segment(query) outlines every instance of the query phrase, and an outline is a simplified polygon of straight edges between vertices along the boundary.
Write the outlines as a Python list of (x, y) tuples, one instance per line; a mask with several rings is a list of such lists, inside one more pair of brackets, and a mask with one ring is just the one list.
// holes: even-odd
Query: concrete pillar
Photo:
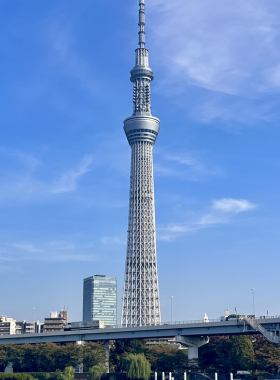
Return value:
[(156, 371), (154, 376), (155, 380), (157, 380), (157, 373)]
[(215, 373), (215, 380), (218, 380), (218, 373)]
[(194, 359), (198, 359), (198, 346), (191, 346), (189, 347), (188, 348), (188, 359), (190, 360)]
[(165, 374), (166, 373), (162, 372), (162, 380), (165, 380)]
[(4, 373), (13, 373), (13, 364), (12, 362), (8, 362), (8, 363), (4, 370)]
[(209, 337), (200, 336), (202, 337), (183, 336), (179, 335), (180, 336), (176, 336), (176, 342), (179, 343), (184, 346), (188, 347), (188, 358), (189, 360), (198, 359), (198, 348), (208, 343), (209, 343)]
[(185, 370), (184, 375), (184, 380), (187, 380), (187, 374)]
[(169, 380), (172, 380), (172, 374), (173, 373), (169, 372)]
[(109, 367), (110, 351), (110, 341), (105, 341), (104, 346), (105, 350), (105, 354), (106, 358), (105, 365), (107, 369), (107, 373), (109, 373), (110, 369)]
[[(79, 359), (79, 363), (77, 367), (75, 368), (75, 372), (79, 373), (83, 373), (83, 358), (82, 355)], [(80, 346), (82, 346), (86, 343), (83, 341), (76, 341), (76, 344)]]
[(233, 373), (230, 373), (230, 380), (233, 380)]

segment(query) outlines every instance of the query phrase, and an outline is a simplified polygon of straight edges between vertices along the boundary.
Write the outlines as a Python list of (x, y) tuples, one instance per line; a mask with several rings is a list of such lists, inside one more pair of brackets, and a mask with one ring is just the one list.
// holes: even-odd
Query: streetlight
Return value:
[(35, 307), (30, 308), (32, 309), (32, 322), (34, 322), (34, 313)]
[(172, 322), (172, 302), (173, 296), (170, 296), (171, 302), (171, 324)]
[(251, 288), (253, 296), (253, 305), (254, 317), (255, 315), (255, 295), (254, 291), (255, 293), (255, 288)]

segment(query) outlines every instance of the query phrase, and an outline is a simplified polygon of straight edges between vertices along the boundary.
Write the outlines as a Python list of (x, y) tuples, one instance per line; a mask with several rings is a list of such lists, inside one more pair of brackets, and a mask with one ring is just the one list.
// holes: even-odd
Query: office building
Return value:
[(83, 322), (96, 320), (104, 322), (105, 326), (111, 326), (117, 324), (117, 282), (115, 277), (107, 277), (104, 275), (96, 275), (84, 279), (83, 288)]

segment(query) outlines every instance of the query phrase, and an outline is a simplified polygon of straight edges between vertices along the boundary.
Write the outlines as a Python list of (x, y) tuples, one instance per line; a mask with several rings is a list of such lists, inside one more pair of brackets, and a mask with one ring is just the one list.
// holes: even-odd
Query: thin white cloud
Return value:
[(92, 245), (87, 244), (79, 246), (71, 242), (63, 241), (51, 241), (47, 242), (36, 243), (31, 242), (18, 242), (8, 243), (1, 247), (0, 248), (0, 263), (11, 262), (41, 261), (54, 262), (68, 262), (72, 261), (79, 262), (91, 262), (97, 260), (96, 256), (93, 252)]
[(197, 153), (186, 153), (182, 152), (178, 153), (175, 153), (161, 149), (156, 148), (155, 153), (156, 158), (154, 165), (154, 170), (157, 175), (166, 176), (180, 177), (186, 179), (195, 181), (200, 180), (205, 177), (222, 174), (222, 169), (216, 167), (209, 162), (208, 161), (207, 166), (200, 157), (199, 159)]
[(19, 267), (11, 266), (1, 265), (0, 268), (0, 273), (3, 274), (10, 272), (17, 273), (23, 273), (22, 269), (18, 268)]
[(10, 245), (13, 247), (30, 253), (35, 253), (42, 252), (42, 249), (35, 247), (34, 244), (22, 242), (18, 242), (20, 243), (14, 243)]
[(93, 68), (93, 62), (88, 63), (79, 56), (75, 47), (76, 40), (75, 36), (72, 32), (72, 26), (69, 20), (62, 20), (59, 18), (55, 18), (51, 20), (47, 20), (45, 33), (47, 41), (49, 45), (55, 54), (53, 57), (53, 64), (63, 70), (63, 73), (75, 79), (79, 82), (83, 89), (92, 95), (96, 95), (99, 87), (100, 89), (100, 83), (99, 79), (95, 74)]
[(80, 164), (76, 169), (72, 169), (64, 173), (56, 182), (52, 190), (53, 193), (59, 193), (72, 192), (76, 190), (77, 184), (78, 179), (84, 174), (88, 172), (90, 170), (89, 168), (92, 162), (92, 157), (90, 156), (85, 156)]
[(249, 200), (242, 199), (222, 198), (224, 199), (216, 200), (213, 202), (213, 206), (214, 210), (219, 210), (225, 212), (238, 213), (250, 210), (255, 208), (257, 206), (256, 205), (248, 201)]
[(0, 171), (1, 192), (0, 193), (0, 204), (7, 205), (8, 202), (19, 203), (26, 203), (43, 202), (51, 199), (55, 199), (56, 194), (75, 192), (78, 188), (78, 182), (84, 174), (90, 171), (90, 166), (92, 162), (92, 156), (87, 155), (83, 157), (79, 164), (74, 168), (66, 170), (60, 176), (54, 175), (60, 170), (54, 165), (48, 168), (42, 159), (38, 160), (35, 156), (25, 154), (21, 152), (7, 151), (0, 148), (0, 153), (4, 158), (6, 164), (4, 170)]
[(177, 237), (181, 236), (182, 234), (194, 232), (201, 229), (209, 228), (217, 226), (222, 224), (226, 224), (234, 221), (234, 217), (238, 214), (244, 212), (252, 210), (258, 206), (244, 199), (223, 198), (218, 200), (213, 200), (211, 208), (210, 206), (210, 211), (188, 221), (183, 223), (173, 224), (166, 226), (158, 226), (158, 239), (164, 241), (170, 241)]
[(175, 0), (168, 3), (164, 0), (151, 0), (150, 5), (146, 10), (152, 12), (153, 22), (150, 26), (153, 33), (154, 42), (157, 46), (159, 52), (158, 60), (167, 67), (170, 74), (186, 83), (229, 94), (251, 94), (266, 91), (274, 91), (276, 85), (280, 91), (278, 75), (269, 77), (268, 73), (275, 71), (279, 64), (280, 55), (278, 47), (280, 32), (280, 22), (278, 16), (280, 9), (279, 1), (273, 0), (269, 2), (262, 0), (238, 0), (226, 3), (222, 0), (199, 0), (195, 1)]
[(117, 237), (110, 237), (106, 236), (101, 238), (101, 242), (106, 245), (124, 245), (126, 244), (126, 240), (125, 238)]
[(148, 18), (153, 21), (147, 23), (147, 43), (149, 48), (156, 53), (153, 57), (153, 68), (161, 72), (161, 80), (154, 83), (154, 90), (169, 97), (171, 102), (181, 108), (182, 112), (188, 112), (188, 118), (229, 131), (235, 131), (243, 126), (260, 127), (277, 121), (276, 116), (279, 105), (279, 99), (270, 95), (280, 93), (280, 72), (279, 68), (280, 52), (278, 48), (280, 37), (280, 2), (276, 0), (254, 0), (227, 2), (223, 0), (198, 0), (194, 1), (176, 0), (169, 3), (165, 0), (151, 0), (147, 6)]

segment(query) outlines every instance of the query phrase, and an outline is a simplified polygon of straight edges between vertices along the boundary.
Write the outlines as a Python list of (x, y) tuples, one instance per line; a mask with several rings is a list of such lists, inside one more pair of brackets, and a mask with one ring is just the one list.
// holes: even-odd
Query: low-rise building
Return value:
[(25, 332), (25, 323), (27, 323), (23, 320), (24, 321), (16, 321), (16, 334), (24, 334)]
[(51, 312), (49, 318), (45, 318), (43, 328), (43, 332), (62, 331), (63, 331), (68, 321), (68, 312), (66, 311), (62, 311), (58, 314), (57, 312)]
[(0, 316), (0, 335), (8, 335), (15, 334), (16, 332), (16, 321), (12, 318), (11, 318), (4, 316)]
[(27, 322), (23, 320), (24, 321), (16, 321), (16, 334), (20, 334), (37, 333), (41, 333), (40, 328), (42, 324), (39, 321), (35, 322)]

